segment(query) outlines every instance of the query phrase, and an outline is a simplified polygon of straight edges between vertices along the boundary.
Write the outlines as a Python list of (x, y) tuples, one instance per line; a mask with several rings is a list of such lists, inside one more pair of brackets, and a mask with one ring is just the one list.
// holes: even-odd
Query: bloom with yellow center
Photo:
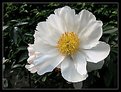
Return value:
[(46, 20), (46, 21), (38, 23), (34, 36), (34, 44), (29, 44), (28, 50), (29, 52), (29, 56), (28, 60), (27, 60), (30, 65), (25, 66), (31, 73), (35, 73), (36, 72), (40, 75), (44, 74), (44, 73), (53, 71), (53, 69), (58, 68), (60, 68), (61, 73), (64, 79), (70, 82), (79, 82), (85, 80), (88, 76), (88, 72), (101, 68), (104, 62), (104, 60), (109, 54), (110, 50), (110, 46), (104, 42), (98, 40), (101, 38), (102, 34), (102, 27), (103, 23), (99, 20), (96, 20), (95, 16), (90, 12), (87, 10), (82, 10), (79, 14), (75, 14), (75, 10), (70, 8), (69, 6), (64, 6), (66, 7), (59, 8), (54, 11), (54, 14), (51, 14)]
[(80, 42), (78, 41), (80, 41), (77, 35), (73, 32), (64, 32), (66, 33), (62, 34), (58, 42), (57, 48), (58, 48), (60, 53), (63, 55), (71, 55), (75, 53), (79, 50), (79, 46)]

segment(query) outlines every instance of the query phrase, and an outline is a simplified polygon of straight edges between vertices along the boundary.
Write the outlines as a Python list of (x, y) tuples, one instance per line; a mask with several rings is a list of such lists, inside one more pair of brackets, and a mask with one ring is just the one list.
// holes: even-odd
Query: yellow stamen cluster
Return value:
[(76, 34), (73, 32), (64, 32), (66, 33), (62, 34), (58, 42), (57, 47), (60, 53), (64, 55), (72, 55), (73, 54), (79, 49), (80, 41), (77, 35), (78, 34)]

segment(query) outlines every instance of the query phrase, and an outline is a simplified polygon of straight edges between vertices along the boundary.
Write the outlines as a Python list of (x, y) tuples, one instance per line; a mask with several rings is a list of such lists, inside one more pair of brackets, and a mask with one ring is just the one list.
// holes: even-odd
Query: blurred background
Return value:
[(53, 13), (54, 13), (54, 10), (60, 7), (67, 5), (76, 10), (77, 15), (82, 9), (86, 9), (90, 11), (96, 16), (97, 20), (101, 20), (103, 23), (103, 35), (101, 39), (99, 40), (107, 42), (111, 47), (111, 51), (109, 55), (105, 60), (105, 62), (102, 68), (91, 72), (89, 73), (89, 77), (85, 80), (83, 82), (83, 88), (117, 88), (118, 76), (118, 24), (118, 4), (114, 3), (78, 3), (47, 3), (12, 3), (8, 2), (10, 3), (4, 3), (2, 4), (3, 8), (2, 7), (3, 15), (3, 22), (2, 20), (3, 28), (2, 33), (3, 41), (3, 45), (2, 43), (3, 48), (3, 52), (2, 75), (3, 84), (2, 85), (4, 89), (13, 88), (65, 88), (72, 89), (74, 88), (72, 83), (68, 83), (67, 81), (63, 79), (60, 72), (56, 69), (51, 72), (45, 74), (41, 76), (35, 73), (36, 74), (32, 74), (25, 68), (26, 62), (27, 64), (28, 53), (27, 48), (29, 43), (33, 44), (34, 40), (34, 36), (33, 38), (34, 31), (38, 22), (45, 21), (48, 16)]

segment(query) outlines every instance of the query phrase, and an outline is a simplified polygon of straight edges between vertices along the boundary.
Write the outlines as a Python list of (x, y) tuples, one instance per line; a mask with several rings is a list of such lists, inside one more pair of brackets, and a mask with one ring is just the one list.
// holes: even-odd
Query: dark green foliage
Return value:
[(26, 69), (25, 68), (26, 62), (27, 64), (28, 53), (27, 49), (28, 45), (29, 44), (34, 42), (34, 36), (33, 38), (34, 31), (38, 22), (45, 21), (48, 16), (53, 13), (55, 9), (67, 5), (76, 10), (76, 13), (79, 13), (82, 9), (86, 9), (90, 11), (96, 16), (97, 20), (99, 20), (103, 21), (103, 30), (104, 32), (101, 41), (104, 41), (111, 45), (111, 51), (109, 55), (105, 60), (105, 63), (102, 69), (93, 71), (89, 73), (89, 77), (84, 82), (83, 88), (116, 88), (117, 86), (117, 77), (118, 71), (117, 73), (118, 65), (118, 35), (118, 6), (117, 4), (91, 3), (35, 3), (4, 3), (3, 6), (3, 45), (4, 43), (3, 50), (5, 59), (8, 59), (8, 61), (4, 63), (5, 67), (3, 71), (4, 76), (3, 77), (7, 79), (3, 82), (3, 87), (8, 88), (73, 88), (73, 87), (72, 83), (68, 85), (68, 82), (62, 78), (61, 74), (62, 73), (53, 71), (54, 72), (43, 74), (45, 75), (40, 76), (35, 73), (36, 74), (30, 74), (30, 72)]

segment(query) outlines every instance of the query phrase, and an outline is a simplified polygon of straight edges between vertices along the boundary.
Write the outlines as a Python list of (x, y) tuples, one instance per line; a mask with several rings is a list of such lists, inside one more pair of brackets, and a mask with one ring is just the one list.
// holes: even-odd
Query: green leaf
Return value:
[(45, 82), (47, 78), (47, 76), (45, 76), (42, 78), (42, 82)]
[(118, 31), (118, 28), (114, 28), (103, 32), (103, 34), (110, 34)]
[(110, 23), (106, 23), (103, 27), (103, 31), (106, 31), (110, 30), (114, 28), (115, 27), (108, 24)]
[(83, 84), (82, 80), (81, 82), (73, 83), (73, 87), (76, 89), (82, 89), (83, 85)]
[(17, 45), (18, 38), (18, 34), (17, 30), (18, 32), (18, 27), (14, 27), (13, 34), (13, 40), (16, 45)]
[(17, 48), (18, 51), (25, 50), (27, 50), (27, 47), (25, 46), (21, 46)]
[(118, 48), (112, 48), (112, 50), (111, 51), (116, 54), (118, 54)]
[(8, 87), (8, 80), (5, 78), (3, 78), (3, 87), (6, 87), (4, 88)]
[(33, 37), (33, 35), (29, 33), (26, 33), (23, 35)]
[(104, 74), (103, 74), (105, 86), (108, 87), (109, 87), (114, 84), (111, 83), (115, 81), (113, 80), (115, 76), (118, 76), (116, 75), (117, 69), (117, 63), (115, 62), (117, 59), (117, 55), (114, 53), (110, 52), (110, 60), (107, 61), (107, 67)]
[(7, 28), (9, 27), (7, 26), (3, 26), (3, 31)]
[(26, 52), (22, 53), (20, 57), (18, 62), (21, 62), (28, 58), (28, 56)]
[(106, 87), (109, 87), (111, 83), (113, 77), (108, 70), (104, 76), (104, 82)]
[(29, 24), (28, 23), (28, 22), (20, 22), (15, 25), (18, 26)]
[(13, 65), (12, 68), (13, 69), (14, 68), (18, 68), (23, 66), (20, 64), (15, 64), (17, 65)]

